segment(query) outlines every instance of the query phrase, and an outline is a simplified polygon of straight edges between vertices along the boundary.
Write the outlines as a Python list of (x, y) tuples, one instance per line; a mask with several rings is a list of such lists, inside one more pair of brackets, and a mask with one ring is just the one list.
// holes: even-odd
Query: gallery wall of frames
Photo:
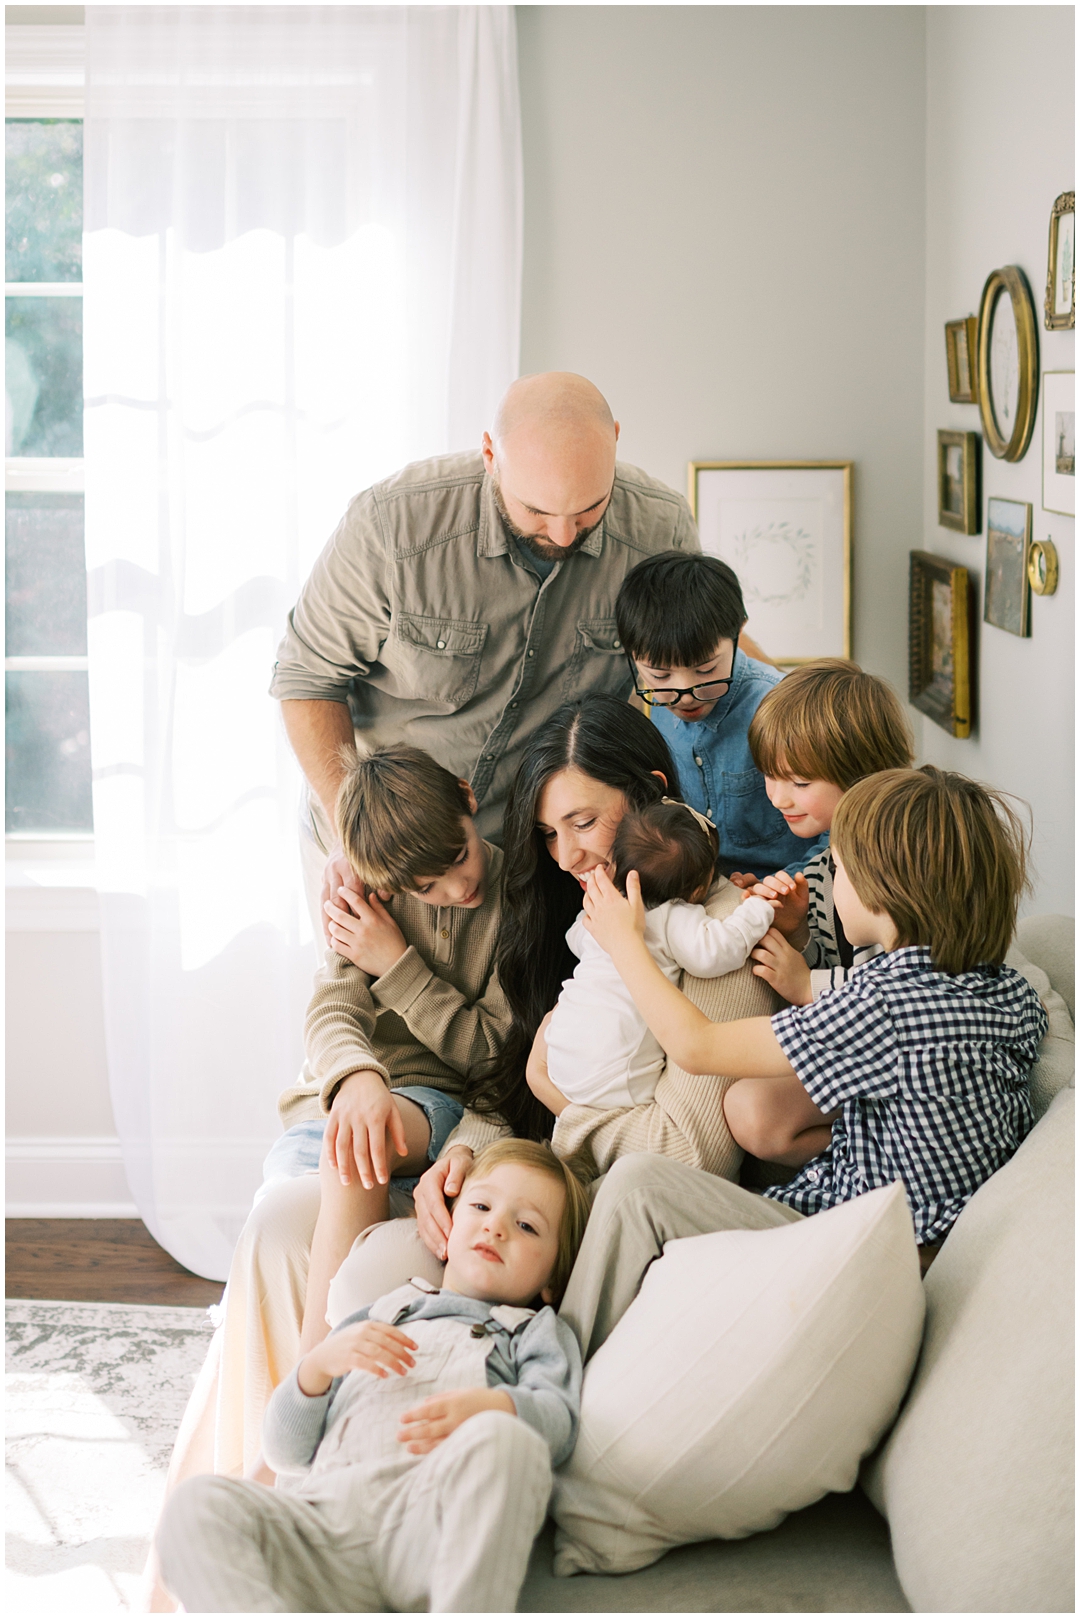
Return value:
[(927, 10), (927, 275), (926, 288), (924, 522), (909, 551), (909, 701), (921, 716), (921, 758), (993, 783), (1015, 796), (1031, 819), (1035, 889), (1025, 908), (1071, 912), (1075, 465), (1074, 363), (1075, 293), (1075, 199), (1073, 165), (1072, 15), (1049, 7)]

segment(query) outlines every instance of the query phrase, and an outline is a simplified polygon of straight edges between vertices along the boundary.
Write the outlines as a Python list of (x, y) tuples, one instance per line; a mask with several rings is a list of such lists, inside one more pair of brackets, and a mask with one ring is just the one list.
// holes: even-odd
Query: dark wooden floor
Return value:
[(204, 1307), (221, 1299), (223, 1284), (199, 1278), (184, 1269), (157, 1244), (139, 1219), (10, 1219), (6, 1221), (6, 1296), (10, 1298)]

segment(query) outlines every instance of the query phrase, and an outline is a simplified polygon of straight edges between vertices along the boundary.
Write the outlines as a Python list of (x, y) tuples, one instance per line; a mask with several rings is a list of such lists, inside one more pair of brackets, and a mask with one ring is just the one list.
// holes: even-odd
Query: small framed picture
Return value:
[(973, 725), (972, 616), (973, 593), (969, 571), (929, 552), (910, 552), (909, 593), (909, 702), (957, 738), (969, 737)]
[(938, 430), (938, 521), (941, 526), (966, 534), (979, 533), (978, 460), (979, 434), (972, 432)]
[(1028, 567), (1032, 520), (1032, 505), (995, 497), (988, 500), (987, 545), (984, 609), (984, 622), (1019, 636), (1030, 634), (1030, 589)]
[(1059, 195), (1053, 205), (1050, 223), (1047, 283), (1044, 308), (1044, 325), (1048, 330), (1073, 329), (1075, 324), (1074, 292), (1075, 250), (1075, 217), (1074, 190)]
[(949, 397), (952, 402), (977, 404), (978, 400), (977, 357), (977, 337), (978, 323), (975, 315), (947, 323), (945, 328)]
[(792, 666), (828, 656), (850, 657), (851, 637), (851, 461), (702, 461), (689, 464), (689, 496), (704, 552), (728, 562), (740, 580), (752, 635), (779, 665)]
[(1043, 435), (1043, 464), (1042, 505), (1044, 510), (1071, 516), (1075, 515), (1075, 417), (1074, 372), (1052, 372), (1044, 374), (1042, 431)]

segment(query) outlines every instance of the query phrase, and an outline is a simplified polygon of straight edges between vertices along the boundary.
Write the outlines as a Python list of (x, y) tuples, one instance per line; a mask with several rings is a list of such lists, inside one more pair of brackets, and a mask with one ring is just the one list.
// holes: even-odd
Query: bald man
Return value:
[(636, 563), (661, 550), (700, 548), (689, 509), (683, 497), (633, 467), (615, 463), (619, 427), (601, 393), (584, 378), (565, 372), (519, 378), (503, 397), (480, 452), (443, 456), (413, 464), (355, 498), (305, 584), (279, 651), (270, 693), (280, 699), (289, 738), (312, 790), (302, 846), (309, 898), (335, 888), (348, 872), (332, 829), (343, 743), (365, 748), (397, 740), (419, 746), (473, 785), (482, 835), (501, 843), (502, 810), (526, 742), (563, 701), (600, 692), (629, 695), (632, 681), (615, 626), (615, 600), (624, 576)]

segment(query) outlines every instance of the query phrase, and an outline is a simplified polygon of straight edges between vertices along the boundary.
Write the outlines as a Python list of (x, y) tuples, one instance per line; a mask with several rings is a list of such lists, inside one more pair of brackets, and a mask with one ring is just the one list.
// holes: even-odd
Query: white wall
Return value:
[(527, 6), (518, 8), (525, 157), (526, 238), (522, 370), (562, 368), (586, 373), (604, 390), (623, 424), (622, 456), (684, 491), (689, 460), (710, 458), (849, 458), (855, 460), (855, 656), (906, 689), (905, 561), (920, 526), (924, 233), (924, 12), (922, 7), (625, 7)]
[[(689, 459), (731, 456), (853, 458), (855, 478), (855, 656), (905, 689), (907, 551), (921, 545), (980, 568), (984, 541), (945, 534), (934, 523), (932, 452), (937, 426), (978, 426), (973, 411), (947, 404), (942, 347), (943, 320), (974, 310), (987, 272), (1002, 263), (1022, 263), (1040, 299), (1049, 203), (1071, 184), (1071, 18), (1064, 8), (779, 7), (519, 7), (526, 177), (523, 369), (568, 368), (590, 374), (608, 394), (624, 422), (623, 454), (682, 490)], [(8, 1028), (9, 1200), (27, 1211), (121, 1211), (126, 1195), (108, 1100), (92, 900), (50, 893), (51, 911), (20, 890), (10, 910)], [(983, 725), (976, 741), (954, 742), (922, 718), (926, 756), (1026, 793), (1035, 806), (1042, 873), (1070, 869), (1072, 523), (1045, 523), (1039, 508), (1038, 428), (1032, 450), (1015, 469), (986, 459), (990, 491), (1029, 500), (1062, 552), (1063, 585), (1054, 599), (1036, 603), (1031, 642), (983, 630)], [(1073, 337), (1042, 333), (1044, 365), (1071, 368)], [(1053, 881), (1031, 908), (1072, 908)]]
[(1073, 666), (1075, 559), (1073, 519), (1047, 513), (1041, 507), (1042, 405), (1027, 454), (1015, 465), (995, 460), (982, 445), (982, 534), (966, 538), (936, 525), (936, 432), (940, 427), (980, 431), (979, 408), (948, 402), (943, 323), (978, 311), (983, 284), (992, 269), (1018, 263), (1030, 282), (1037, 314), (1042, 372), (1074, 370), (1074, 332), (1046, 332), (1042, 320), (1050, 211), (1056, 196), (1074, 187), (1073, 16), (1072, 7), (928, 7), (927, 22), (927, 229), (923, 547), (968, 567), (976, 575), (981, 618), (987, 495), (1032, 503), (1034, 538), (1052, 537), (1062, 563), (1059, 589), (1053, 597), (1032, 597), (1030, 640), (980, 623), (978, 659), (979, 723), (975, 737), (958, 741), (927, 718), (921, 721), (923, 754), (928, 761), (986, 780), (1023, 798), (1033, 810), (1036, 888), (1026, 910), (1073, 912)]

